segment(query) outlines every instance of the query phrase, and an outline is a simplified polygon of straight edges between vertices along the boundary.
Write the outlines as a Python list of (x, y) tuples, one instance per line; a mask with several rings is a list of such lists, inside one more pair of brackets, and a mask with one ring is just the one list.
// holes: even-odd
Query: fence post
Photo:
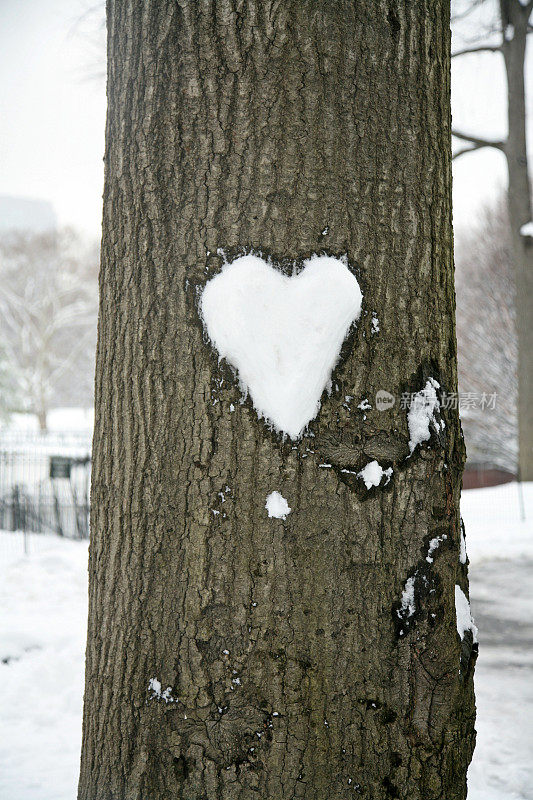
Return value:
[(520, 470), (518, 467), (517, 479), (517, 483), (519, 502), (520, 513), (520, 517), (521, 521), (525, 521), (526, 518), (525, 513), (525, 507), (523, 493), (523, 488), (521, 478)]

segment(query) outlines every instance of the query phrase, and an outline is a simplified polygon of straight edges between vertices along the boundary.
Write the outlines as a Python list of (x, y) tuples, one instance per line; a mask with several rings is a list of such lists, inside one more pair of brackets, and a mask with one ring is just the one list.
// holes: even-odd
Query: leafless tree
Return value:
[(97, 296), (97, 258), (95, 248), (84, 248), (79, 237), (71, 229), (59, 232), (35, 233), (24, 231), (13, 232), (0, 239), (0, 333), (7, 360), (9, 374), (13, 380), (21, 409), (36, 413), (42, 430), (46, 430), (47, 413), (52, 405), (88, 404), (92, 402), (93, 363), (95, 343)]
[(482, 5), (488, 10), (487, 23), (480, 30), (472, 29), (465, 46), (457, 49), (453, 55), (459, 57), (474, 53), (492, 52), (503, 56), (507, 86), (507, 112), (508, 132), (506, 138), (501, 140), (490, 139), (454, 128), (451, 133), (463, 144), (454, 152), (454, 158), (481, 148), (490, 147), (501, 151), (506, 159), (508, 171), (508, 190), (507, 194), (509, 237), (513, 261), (516, 293), (517, 367), (518, 383), (517, 406), (519, 454), (519, 470), (524, 479), (533, 481), (533, 345), (533, 238), (531, 231), (532, 206), (526, 140), (526, 93), (524, 72), (527, 37), (533, 30), (530, 18), (533, 11), (533, 0), (457, 0), (454, 4), (455, 27), (466, 24)]
[(105, 83), (106, 69), (106, 35), (105, 2), (92, 2), (92, 0), (84, 0), (81, 7), (81, 11), (74, 20), (69, 34), (75, 39), (77, 43), (83, 50), (85, 56), (83, 66), (79, 76), (81, 80)]
[(459, 387), (462, 404), (461, 412), (468, 457), (472, 462), (496, 465), (513, 472), (517, 470), (517, 340), (515, 322), (515, 293), (512, 246), (509, 233), (508, 210), (503, 196), (495, 206), (485, 208), (478, 225), (459, 238), (456, 246), (457, 322), (459, 373)]
[(0, 343), (0, 421), (4, 421), (14, 404), (13, 383), (8, 361), (6, 356), (4, 347)]

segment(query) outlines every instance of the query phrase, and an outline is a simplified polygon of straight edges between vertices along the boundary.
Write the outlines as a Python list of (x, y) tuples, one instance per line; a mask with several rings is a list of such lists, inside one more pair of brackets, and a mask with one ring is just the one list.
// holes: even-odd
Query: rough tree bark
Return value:
[[(459, 51), (457, 56), (475, 52), (488, 51), (501, 53), (504, 59), (508, 98), (507, 103), (508, 134), (505, 141), (493, 141), (473, 136), (454, 130), (453, 134), (469, 144), (455, 153), (455, 157), (483, 147), (493, 147), (503, 152), (506, 158), (508, 173), (508, 204), (510, 229), (513, 246), (516, 290), (516, 321), (518, 345), (518, 440), (519, 444), (518, 465), (519, 475), (522, 480), (533, 481), (533, 235), (521, 235), (521, 228), (532, 219), (531, 186), (527, 154), (525, 80), (524, 72), (528, 34), (532, 32), (530, 18), (533, 11), (533, 0), (523, 4), (520, 0), (499, 0), (499, 8), (502, 39), (501, 45), (479, 46)], [(506, 397), (501, 397), (500, 402), (505, 403)]]
[[(459, 493), (464, 454), (457, 411), (444, 410), (446, 427), (409, 458), (407, 417), (398, 401), (401, 391), (419, 391), (431, 375), (448, 391), (456, 390), (451, 198), (449, 9), (446, 0), (405, 3), (400, 0), (323, 1), (110, 0), (107, 147), (96, 388), (89, 619), (83, 746), (78, 800), (211, 800), (363, 798), (458, 799), (466, 796), (466, 770), (474, 745), (473, 661), (470, 633), (461, 643), (456, 630), (454, 584), (467, 588), (466, 566), (459, 563)], [(333, 375), (333, 389), (307, 434), (297, 444), (274, 434), (240, 395), (236, 381), (205, 340), (197, 308), (198, 290), (222, 267), (217, 247), (232, 255), (249, 248), (272, 255), (282, 267), (317, 251), (346, 255), (364, 290), (363, 314)], [(389, 485), (370, 491), (352, 474), (374, 458), (395, 470)], [(280, 490), (293, 510), (285, 521), (267, 517), (264, 500), (272, 490)], [(415, 588), (413, 616), (401, 615), (400, 598), (410, 576)], [(396, 394), (395, 407), (377, 412), (373, 397), (380, 388)], [(442, 544), (428, 561), (429, 541), (437, 536)], [(378, 314), (380, 331), (373, 334), (372, 313)], [(356, 408), (367, 397), (373, 410)]]

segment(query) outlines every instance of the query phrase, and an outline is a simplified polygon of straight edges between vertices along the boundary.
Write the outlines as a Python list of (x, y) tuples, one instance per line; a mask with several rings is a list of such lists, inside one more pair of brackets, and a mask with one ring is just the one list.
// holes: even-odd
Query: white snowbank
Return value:
[(513, 482), (501, 486), (463, 491), (461, 498), (461, 515), (465, 524), (466, 538), (466, 549), (471, 564), (490, 559), (533, 559), (533, 482), (521, 484), (526, 519), (521, 519), (521, 501), (519, 484)]
[(378, 462), (375, 460), (368, 463), (357, 475), (364, 481), (365, 485), (368, 490), (379, 485), (383, 477), (386, 476), (387, 478), (385, 485), (388, 483), (393, 473), (392, 466), (384, 470)]
[(0, 797), (4, 800), (72, 800), (76, 795), (79, 767), (87, 606), (87, 544), (44, 535), (29, 537), (29, 556), (22, 555), (22, 535), (0, 532), (0, 661), (0, 721)]
[(208, 282), (201, 296), (200, 311), (208, 336), (221, 357), (225, 358), (237, 370), (242, 390), (249, 393), (257, 413), (271, 422), (275, 428), (296, 440), (318, 412), (322, 393), (328, 385), (343, 342), (351, 326), (360, 317), (362, 296), (357, 280), (342, 260), (327, 256), (313, 256), (304, 262), (304, 268), (298, 275), (287, 277), (258, 256), (247, 255), (225, 265), (219, 274)]
[(473, 641), (478, 642), (478, 631), (471, 614), (469, 601), (459, 585), (455, 585), (455, 603), (456, 611), (457, 631), (462, 641), (467, 630), (471, 630), (473, 635)]
[[(50, 410), (47, 416), (48, 433), (70, 433), (75, 431), (92, 432), (94, 425), (94, 408), (63, 407)], [(7, 422), (0, 429), (4, 430), (22, 430), (38, 433), (39, 429), (38, 420), (36, 414), (15, 412), (9, 415)]]
[(281, 519), (285, 520), (287, 516), (291, 511), (286, 499), (277, 491), (274, 491), (267, 496), (265, 507), (269, 517)]
[[(426, 383), (425, 387), (420, 391), (416, 393), (412, 399), (408, 413), (408, 424), (410, 436), (409, 446), (411, 455), (418, 444), (430, 439), (431, 434), (430, 429), (430, 424), (438, 431), (440, 426), (435, 416), (439, 410), (440, 406), (436, 391), (440, 386), (438, 382), (433, 378), (429, 378)], [(442, 428), (444, 428), (444, 422), (441, 422)]]

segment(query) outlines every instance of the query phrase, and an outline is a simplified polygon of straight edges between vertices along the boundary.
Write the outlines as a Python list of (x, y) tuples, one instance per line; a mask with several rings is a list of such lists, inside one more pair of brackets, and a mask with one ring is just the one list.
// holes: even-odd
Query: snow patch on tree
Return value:
[(393, 473), (392, 466), (384, 470), (378, 462), (375, 460), (368, 463), (357, 475), (364, 481), (365, 485), (368, 490), (379, 485), (383, 477), (386, 477), (387, 479), (384, 485), (388, 484)]
[(441, 543), (447, 539), (447, 534), (442, 535), (434, 538), (430, 541), (427, 555), (425, 560), (429, 563), (433, 563), (434, 559), (433, 554), (437, 549)]
[(407, 580), (403, 589), (401, 599), (401, 607), (398, 611), (398, 617), (404, 619), (414, 615), (415, 611), (415, 576), (411, 576)]
[(457, 626), (457, 631), (462, 641), (467, 630), (471, 630), (474, 644), (478, 642), (478, 630), (472, 617), (469, 601), (459, 585), (455, 585), (455, 602)]
[(466, 543), (465, 537), (463, 529), (461, 529), (460, 538), (460, 547), (459, 560), (461, 564), (466, 564), (467, 560), (467, 556)]
[(267, 496), (265, 507), (269, 517), (285, 520), (292, 510), (289, 506), (286, 499), (277, 491), (274, 491)]
[(438, 421), (437, 416), (440, 408), (440, 404), (436, 390), (440, 388), (440, 384), (435, 379), (429, 377), (424, 388), (413, 396), (408, 413), (408, 424), (410, 437), (409, 446), (411, 455), (414, 451), (416, 446), (430, 439), (431, 433), (430, 426), (437, 432), (445, 427), (444, 421)]
[(162, 683), (155, 677), (153, 677), (149, 680), (148, 689), (151, 694), (151, 699), (156, 699), (163, 700), (167, 703), (178, 702), (172, 695), (172, 687), (169, 686), (162, 690)]
[(200, 299), (200, 312), (207, 333), (220, 358), (224, 358), (237, 372), (242, 392), (250, 396), (258, 415), (269, 421), (277, 430), (296, 440), (319, 411), (321, 395), (330, 383), (333, 370), (338, 361), (342, 344), (352, 325), (360, 318), (362, 294), (356, 278), (350, 271), (345, 260), (327, 256), (314, 255), (305, 261), (303, 270), (289, 278), (259, 256), (246, 255), (224, 265), (220, 273), (207, 282)]

